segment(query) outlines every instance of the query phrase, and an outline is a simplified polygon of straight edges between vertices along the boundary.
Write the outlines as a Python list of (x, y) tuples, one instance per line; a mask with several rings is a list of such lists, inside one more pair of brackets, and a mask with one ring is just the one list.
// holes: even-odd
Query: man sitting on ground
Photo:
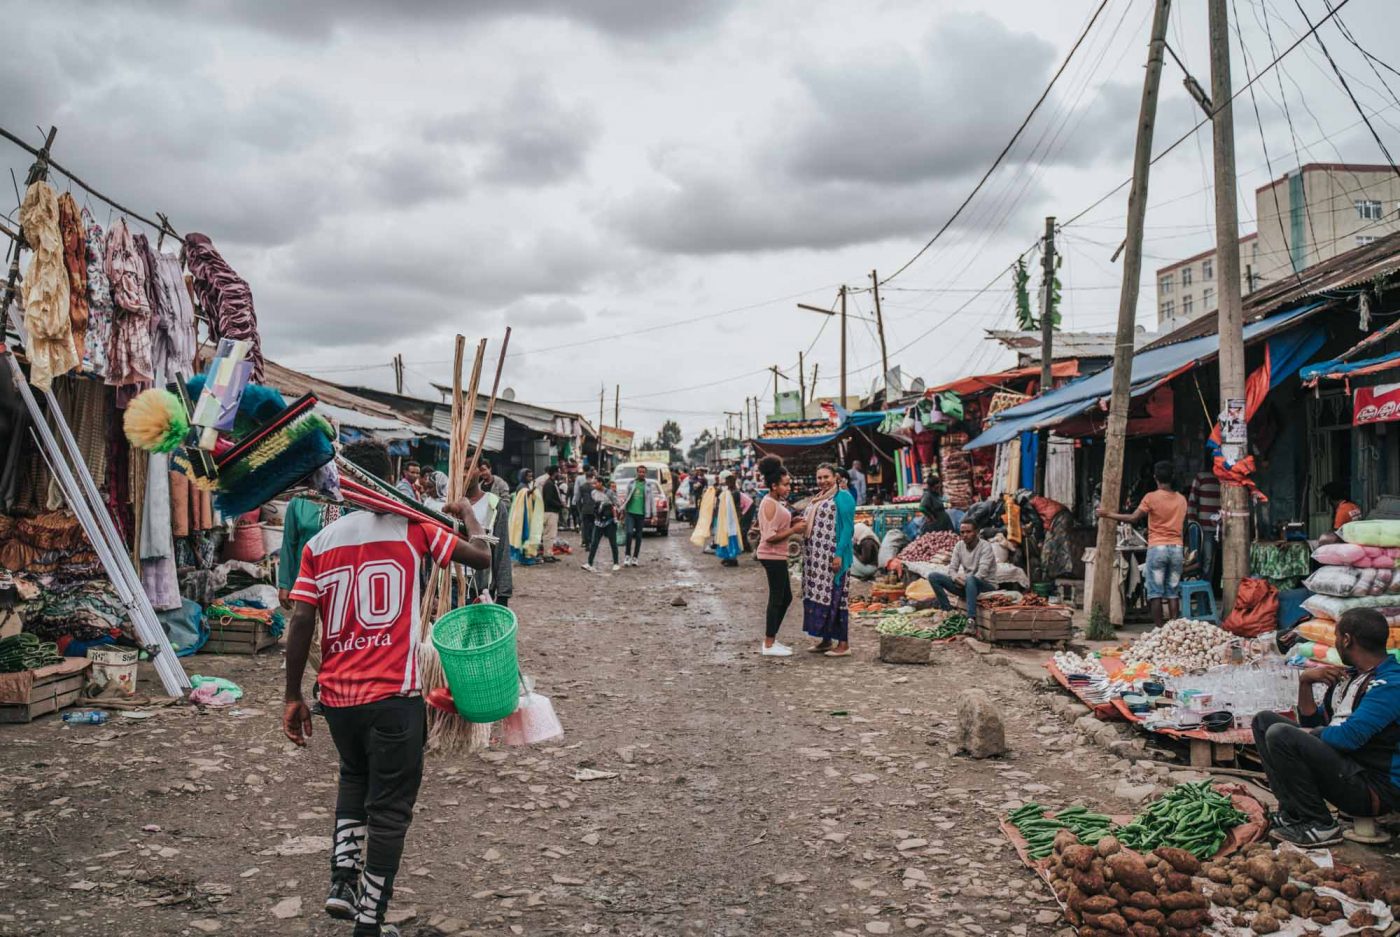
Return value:
[(978, 594), (995, 589), (992, 579), (995, 573), (996, 559), (991, 543), (980, 538), (974, 525), (965, 520), (960, 527), (960, 538), (953, 551), (948, 573), (933, 573), (927, 578), (934, 591), (937, 605), (941, 610), (950, 610), (951, 606), (945, 589), (962, 589), (964, 593), (970, 627), (976, 616)]
[[(1297, 707), (1299, 724), (1268, 710), (1253, 716), (1253, 735), (1272, 790), (1280, 804), (1273, 817), (1272, 838), (1310, 849), (1340, 842), (1340, 827), (1327, 807), (1329, 802), (1351, 816), (1374, 817), (1400, 809), (1400, 664), (1387, 654), (1388, 623), (1376, 609), (1353, 609), (1344, 613), (1336, 624), (1336, 648), (1346, 667), (1312, 667), (1300, 674)], [(1320, 707), (1315, 700), (1313, 686), (1321, 684), (1327, 688)]]

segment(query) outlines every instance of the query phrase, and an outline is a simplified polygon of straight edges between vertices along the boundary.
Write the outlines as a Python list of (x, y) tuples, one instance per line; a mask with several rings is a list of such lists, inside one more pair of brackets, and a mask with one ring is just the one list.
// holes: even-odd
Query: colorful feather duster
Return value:
[(170, 453), (182, 446), (190, 427), (190, 422), (185, 408), (178, 396), (164, 389), (153, 388), (143, 392), (134, 398), (126, 409), (123, 424), (126, 436), (132, 445), (149, 452)]

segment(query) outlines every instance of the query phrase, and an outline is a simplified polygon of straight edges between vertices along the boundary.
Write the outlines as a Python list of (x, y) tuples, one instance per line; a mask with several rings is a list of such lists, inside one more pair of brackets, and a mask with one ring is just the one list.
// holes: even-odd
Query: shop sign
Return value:
[(1358, 387), (1354, 393), (1353, 425), (1361, 425), (1400, 420), (1400, 384), (1393, 383), (1373, 386)]
[(609, 448), (630, 452), (633, 446), (635, 432), (619, 428), (604, 426), (599, 426), (601, 444)]

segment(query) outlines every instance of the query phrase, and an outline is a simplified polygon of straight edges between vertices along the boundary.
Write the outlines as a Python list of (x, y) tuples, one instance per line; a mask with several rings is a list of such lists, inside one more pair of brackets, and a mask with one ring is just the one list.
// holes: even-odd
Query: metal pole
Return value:
[[(1218, 286), (1219, 396), (1222, 409), (1229, 401), (1245, 399), (1245, 357), (1242, 314), (1231, 78), (1227, 11), (1225, 0), (1210, 0), (1208, 7), (1211, 56), (1212, 99), (1219, 104), (1213, 118), (1213, 138)], [(1239, 485), (1224, 484), (1222, 494), (1222, 602), (1224, 610), (1232, 609), (1239, 582), (1248, 572), (1249, 510), (1247, 490)]]
[[(1138, 120), (1132, 184), (1130, 188), (1124, 262), (1113, 364), (1112, 392), (1107, 425), (1100, 505), (1107, 511), (1116, 511), (1120, 505), (1130, 394), (1135, 322), (1142, 262), (1142, 242), (1147, 201), (1152, 142), (1171, 0), (1156, 0), (1148, 58)], [(1110, 597), (1116, 578), (1117, 521), (1101, 517), (1098, 523), (1095, 573), (1090, 602), (1089, 637), (1096, 638), (1113, 637), (1109, 621)]]

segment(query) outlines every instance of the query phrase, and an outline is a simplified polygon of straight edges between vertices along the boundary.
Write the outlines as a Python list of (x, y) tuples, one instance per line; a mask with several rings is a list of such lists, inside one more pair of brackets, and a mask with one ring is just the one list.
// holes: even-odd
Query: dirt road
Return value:
[[(645, 541), (642, 567), (588, 575), (573, 560), (516, 571), (522, 664), (557, 705), (567, 736), (556, 746), (430, 759), (394, 905), (409, 935), (469, 934), (782, 935), (945, 934), (1048, 935), (1058, 931), (1048, 894), (1023, 870), (997, 830), (996, 814), (1023, 799), (1129, 808), (1112, 793), (1125, 778), (1106, 769), (1115, 757), (1078, 741), (1041, 695), (1006, 667), (959, 644), (940, 649), (932, 667), (893, 667), (874, 661), (875, 634), (866, 628), (853, 633), (854, 658), (759, 658), (764, 576), (752, 560), (727, 570), (676, 533)], [(232, 677), (249, 691), (243, 706), (231, 711), (162, 710), (149, 719), (70, 728), (50, 716), (27, 727), (0, 727), (0, 935), (332, 935), (349, 928), (322, 915), (335, 777), (333, 748), (321, 722), (306, 752), (285, 743), (278, 724), (283, 655), (274, 651), (256, 659), (207, 656), (186, 659), (190, 671)], [(968, 686), (984, 687), (1006, 707), (1012, 752), (980, 763), (952, 753), (954, 699)], [(800, 604), (789, 613), (782, 638), (800, 646)], [(572, 776), (583, 767), (617, 775), (581, 783)]]

